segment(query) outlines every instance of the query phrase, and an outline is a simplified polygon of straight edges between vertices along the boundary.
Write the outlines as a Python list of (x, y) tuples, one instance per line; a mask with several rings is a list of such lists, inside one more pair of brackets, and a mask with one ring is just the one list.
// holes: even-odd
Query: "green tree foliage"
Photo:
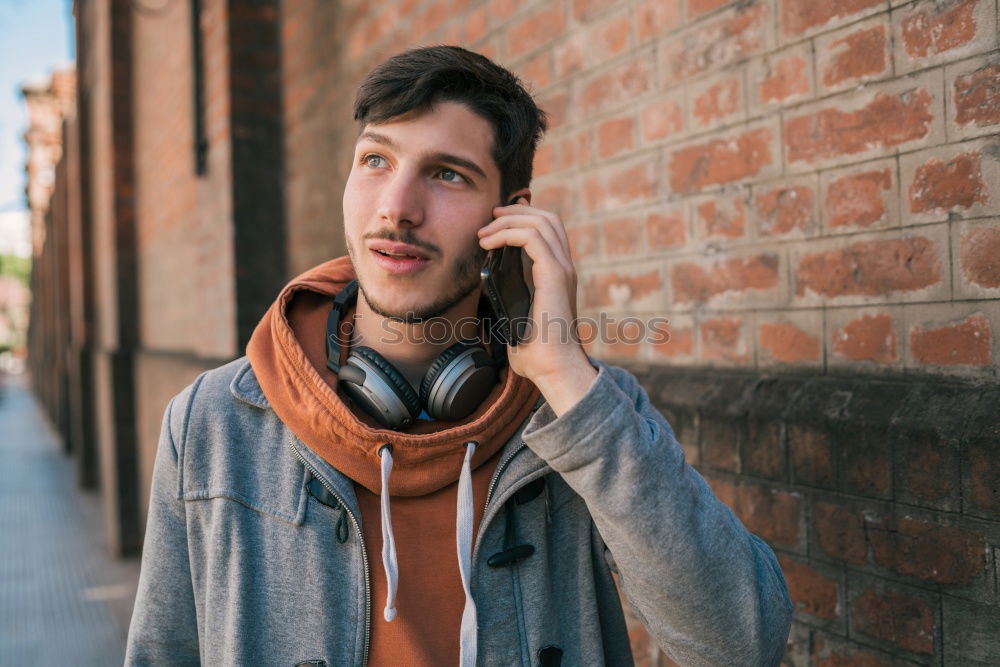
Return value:
[(4, 254), (0, 256), (0, 276), (11, 276), (17, 278), (26, 288), (30, 287), (31, 257), (22, 257), (11, 254)]

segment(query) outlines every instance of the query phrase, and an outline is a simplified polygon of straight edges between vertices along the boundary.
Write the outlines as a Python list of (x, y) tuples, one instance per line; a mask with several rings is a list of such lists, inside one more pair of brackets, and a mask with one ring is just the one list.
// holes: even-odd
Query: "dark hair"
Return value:
[(383, 123), (413, 111), (426, 111), (436, 103), (447, 101), (461, 103), (489, 122), (493, 129), (492, 155), (501, 175), (500, 194), (505, 203), (509, 194), (530, 184), (535, 148), (547, 126), (545, 112), (540, 109), (515, 75), (483, 56), (457, 46), (435, 46), (409, 50), (394, 56), (374, 69), (359, 86), (355, 102), (354, 117), (362, 125)]

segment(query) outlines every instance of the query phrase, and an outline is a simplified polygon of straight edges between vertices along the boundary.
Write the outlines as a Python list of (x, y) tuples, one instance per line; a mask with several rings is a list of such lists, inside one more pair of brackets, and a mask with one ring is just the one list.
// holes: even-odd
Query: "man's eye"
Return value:
[(362, 163), (371, 168), (380, 168), (385, 166), (385, 160), (380, 156), (372, 154), (362, 156)]
[(465, 180), (464, 176), (453, 170), (447, 169), (443, 169), (438, 172), (439, 178), (445, 181), (458, 183), (459, 182), (464, 182)]

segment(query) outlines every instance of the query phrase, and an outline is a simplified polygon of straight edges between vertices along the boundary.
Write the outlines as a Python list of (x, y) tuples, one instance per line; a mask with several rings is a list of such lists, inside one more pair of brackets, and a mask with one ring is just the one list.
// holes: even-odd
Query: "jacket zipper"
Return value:
[[(526, 448), (526, 444), (522, 440), (521, 444), (514, 449), (504, 457), (495, 470), (488, 489), (485, 503), (483, 517), (485, 521), (486, 512), (500, 477), (504, 470), (516, 455)], [(472, 557), (472, 563), (474, 563), (478, 554), (480, 544), (477, 536), (474, 545)], [(481, 524), (479, 532), (481, 534), (484, 530), (486, 526)]]
[[(290, 445), (294, 455), (302, 464), (338, 501), (351, 520), (359, 537), (363, 560), (366, 596), (365, 607), (365, 644), (362, 664), (367, 666), (370, 640), (370, 580), (369, 563), (363, 535), (359, 523), (344, 501), (315, 469), (303, 459), (294, 446)], [(488, 506), (500, 477), (503, 471), (520, 451), (527, 447), (523, 442), (508, 454), (497, 467), (489, 484), (485, 505)], [(474, 551), (478, 552), (478, 539)]]
[(370, 637), (370, 618), (371, 604), (370, 581), (369, 563), (362, 530), (356, 517), (343, 500), (317, 471), (303, 459), (294, 446), (290, 445), (295, 456), (302, 464), (326, 489), (332, 495), (336, 498), (351, 520), (357, 532), (362, 553), (365, 584), (365, 641), (362, 666), (367, 666), (368, 660)]
[(488, 506), (500, 476), (503, 471), (510, 462), (520, 451), (526, 447), (526, 443), (522, 443), (508, 454), (497, 467), (491, 480), (486, 497), (485, 505)]

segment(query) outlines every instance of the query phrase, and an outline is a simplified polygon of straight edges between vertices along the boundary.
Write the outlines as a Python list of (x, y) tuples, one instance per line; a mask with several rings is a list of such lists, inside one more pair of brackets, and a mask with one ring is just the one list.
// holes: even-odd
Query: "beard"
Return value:
[[(420, 322), (442, 316), (473, 292), (477, 292), (481, 289), (480, 280), (480, 271), (485, 262), (487, 251), (480, 246), (476, 238), (468, 249), (462, 253), (452, 268), (450, 277), (447, 282), (450, 288), (429, 303), (418, 305), (405, 311), (395, 310), (381, 303), (366, 290), (360, 275), (358, 276), (359, 288), (371, 310), (379, 316), (408, 324)], [(417, 246), (426, 245), (414, 242), (412, 238), (391, 238), (380, 234), (379, 238), (384, 238)], [(347, 239), (348, 253), (355, 267), (359, 266), (353, 244)]]

